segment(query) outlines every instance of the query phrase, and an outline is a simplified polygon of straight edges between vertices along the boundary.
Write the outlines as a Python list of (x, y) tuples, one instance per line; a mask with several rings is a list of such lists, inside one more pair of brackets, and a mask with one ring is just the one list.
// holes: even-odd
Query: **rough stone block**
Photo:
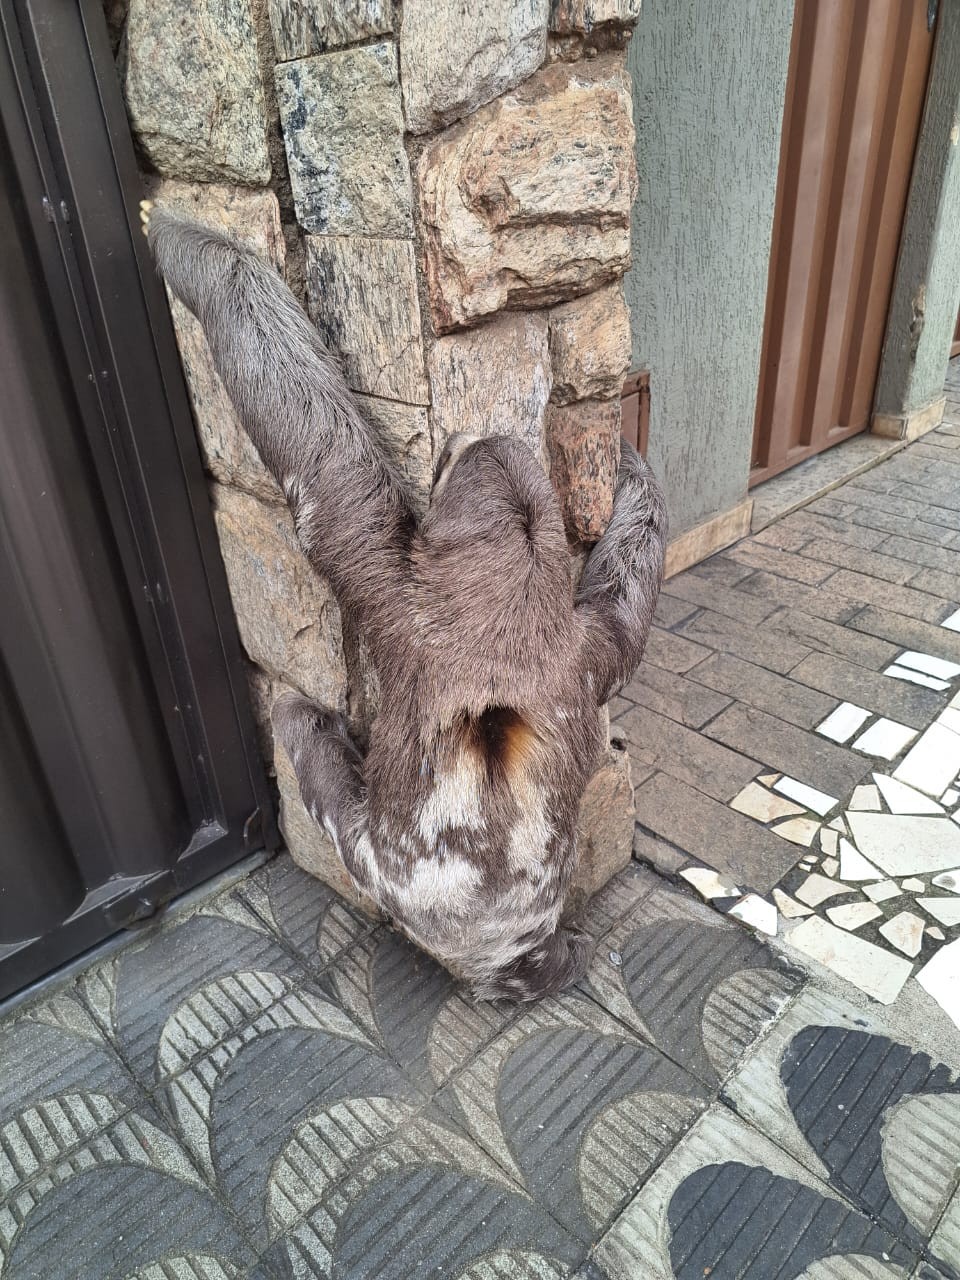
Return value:
[(302, 802), (295, 773), (284, 749), (277, 743), (275, 750), (276, 776), (280, 794), (280, 809), (279, 824), (286, 845), (295, 863), (305, 871), (331, 887), (353, 906), (374, 917), (380, 914), (372, 900), (355, 887), (331, 841), (309, 814)]
[(439, 451), (450, 434), (457, 430), (478, 435), (505, 434), (521, 438), (542, 462), (545, 458), (544, 420), (551, 389), (551, 378), (547, 323), (543, 315), (507, 315), (476, 330), (439, 339), (428, 356), (435, 448)]
[(403, 128), (396, 51), (393, 43), (382, 43), (283, 64), (276, 68), (277, 95), (297, 216), (300, 225), (308, 232), (335, 235), (357, 235), (412, 236), (412, 197), (409, 167), (402, 140)]
[(204, 0), (131, 0), (126, 32), (124, 91), (132, 130), (144, 154), (159, 173), (173, 177), (264, 185), (271, 179), (265, 101), (249, 0), (221, 0), (214, 13)]
[(248, 656), (270, 675), (285, 680), (322, 704), (343, 710), (347, 680), (343, 657), (340, 613), (330, 589), (314, 574), (298, 546), (292, 520), (286, 508), (267, 505), (237, 490), (217, 485), (213, 489), (214, 512), (232, 601), (237, 619), (241, 641)]
[(549, 0), (491, 0), (479, 5), (438, 5), (431, 0), (405, 0), (400, 38), (404, 104), (408, 129), (420, 134), (460, 118), (522, 82), (540, 67), (545, 58)]
[(588, 34), (598, 27), (610, 25), (630, 28), (636, 23), (641, 11), (641, 0), (552, 0), (550, 16), (550, 31), (562, 34)]
[(278, 62), (304, 57), (358, 42), (391, 31), (393, 21), (392, 0), (269, 0), (269, 18)]
[(636, 187), (630, 83), (621, 57), (606, 54), (587, 63), (555, 64), (537, 73), (514, 92), (477, 111), (468, 121), (445, 132), (426, 146), (419, 165), (419, 187), (424, 228), (429, 295), (435, 326), (441, 332), (475, 323), (479, 318), (506, 307), (536, 307), (582, 295), (621, 276), (629, 264), (630, 211)]
[(550, 349), (553, 373), (552, 400), (562, 404), (592, 397), (603, 399), (619, 397), (631, 356), (630, 320), (622, 286), (618, 283), (556, 307), (549, 314)]
[[(194, 419), (206, 469), (217, 481), (237, 486), (269, 502), (283, 502), (283, 496), (239, 422), (231, 402), (214, 366), (201, 325), (173, 295), (168, 293), (177, 341), (194, 411)], [(282, 271), (284, 260), (284, 242), (277, 199), (272, 191), (253, 192), (227, 186), (164, 180), (151, 184), (150, 193), (159, 204), (184, 213), (212, 227), (238, 237)]]
[(590, 400), (564, 406), (552, 404), (548, 406), (546, 429), (551, 478), (562, 504), (566, 526), (571, 536), (583, 541), (596, 541), (603, 533), (611, 517), (617, 468), (619, 462), (620, 402)]
[(579, 861), (567, 894), (565, 914), (575, 911), (614, 876), (631, 863), (635, 816), (634, 798), (629, 755), (624, 748), (610, 745), (601, 765), (588, 784), (582, 800), (578, 822)]
[(427, 408), (357, 394), (357, 402), (376, 434), (378, 443), (404, 482), (413, 506), (418, 515), (424, 514), (428, 506), (433, 474), (433, 454)]
[(429, 400), (423, 357), (419, 303), (412, 243), (406, 241), (340, 237), (307, 237), (307, 294), (309, 311), (326, 345), (342, 359), (347, 383), (360, 393), (425, 406)]

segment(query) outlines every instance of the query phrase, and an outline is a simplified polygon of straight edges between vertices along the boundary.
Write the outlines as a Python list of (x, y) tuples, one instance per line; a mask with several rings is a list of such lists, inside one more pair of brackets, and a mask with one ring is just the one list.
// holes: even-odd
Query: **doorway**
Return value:
[(929, 0), (796, 0), (785, 105), (750, 482), (756, 484), (869, 427), (870, 419), (910, 177), (924, 103), (933, 42)]

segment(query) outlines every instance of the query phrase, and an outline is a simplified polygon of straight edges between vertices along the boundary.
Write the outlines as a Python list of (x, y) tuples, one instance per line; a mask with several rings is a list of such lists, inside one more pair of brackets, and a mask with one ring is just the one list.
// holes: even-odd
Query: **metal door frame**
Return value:
[[(255, 850), (279, 845), (272, 800), (260, 759), (237, 632), (167, 303), (138, 226), (140, 182), (104, 18), (97, 0), (0, 0), (0, 119), (52, 313), (50, 320), (62, 347), (123, 575), (145, 648), (193, 834), (183, 848), (171, 851), (170, 864), (150, 875), (111, 881), (52, 932), (8, 952), (0, 968), (0, 998)], [(39, 567), (24, 563), (17, 568), (28, 583)]]

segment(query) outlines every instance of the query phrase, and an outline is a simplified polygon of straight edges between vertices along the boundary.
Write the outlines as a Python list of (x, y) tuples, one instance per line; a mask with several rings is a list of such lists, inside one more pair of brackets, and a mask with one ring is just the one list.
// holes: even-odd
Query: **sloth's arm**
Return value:
[(593, 676), (598, 702), (602, 704), (630, 678), (642, 658), (662, 580), (667, 529), (667, 515), (662, 491), (651, 469), (630, 444), (621, 441), (621, 457), (612, 517), (606, 530), (591, 552), (578, 589), (576, 607), (578, 616), (584, 621), (587, 637), (585, 660), (589, 674)]
[(169, 287), (202, 323), (217, 369), (245, 429), (287, 498), (302, 547), (315, 570), (330, 582), (341, 606), (364, 632), (378, 629), (384, 596), (396, 588), (405, 573), (406, 555), (415, 522), (400, 484), (385, 463), (370, 430), (356, 406), (339, 367), (277, 273), (252, 251), (197, 223), (147, 205), (145, 220), (151, 250)]

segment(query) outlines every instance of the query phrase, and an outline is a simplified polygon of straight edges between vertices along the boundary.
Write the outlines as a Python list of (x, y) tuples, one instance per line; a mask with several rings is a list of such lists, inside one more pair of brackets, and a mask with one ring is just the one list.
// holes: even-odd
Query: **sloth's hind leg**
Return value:
[(273, 706), (271, 715), (276, 737), (289, 756), (297, 778), (303, 803), (312, 817), (329, 835), (352, 878), (363, 889), (370, 891), (370, 868), (362, 852), (369, 843), (366, 836), (367, 808), (362, 755), (350, 737), (342, 717), (297, 694), (288, 693), (281, 696)]
[(488, 980), (473, 984), (477, 996), (488, 999), (502, 998), (526, 1002), (562, 991), (577, 982), (586, 972), (594, 947), (594, 941), (589, 936), (570, 929), (558, 927), (556, 931), (532, 949), (492, 975)]

